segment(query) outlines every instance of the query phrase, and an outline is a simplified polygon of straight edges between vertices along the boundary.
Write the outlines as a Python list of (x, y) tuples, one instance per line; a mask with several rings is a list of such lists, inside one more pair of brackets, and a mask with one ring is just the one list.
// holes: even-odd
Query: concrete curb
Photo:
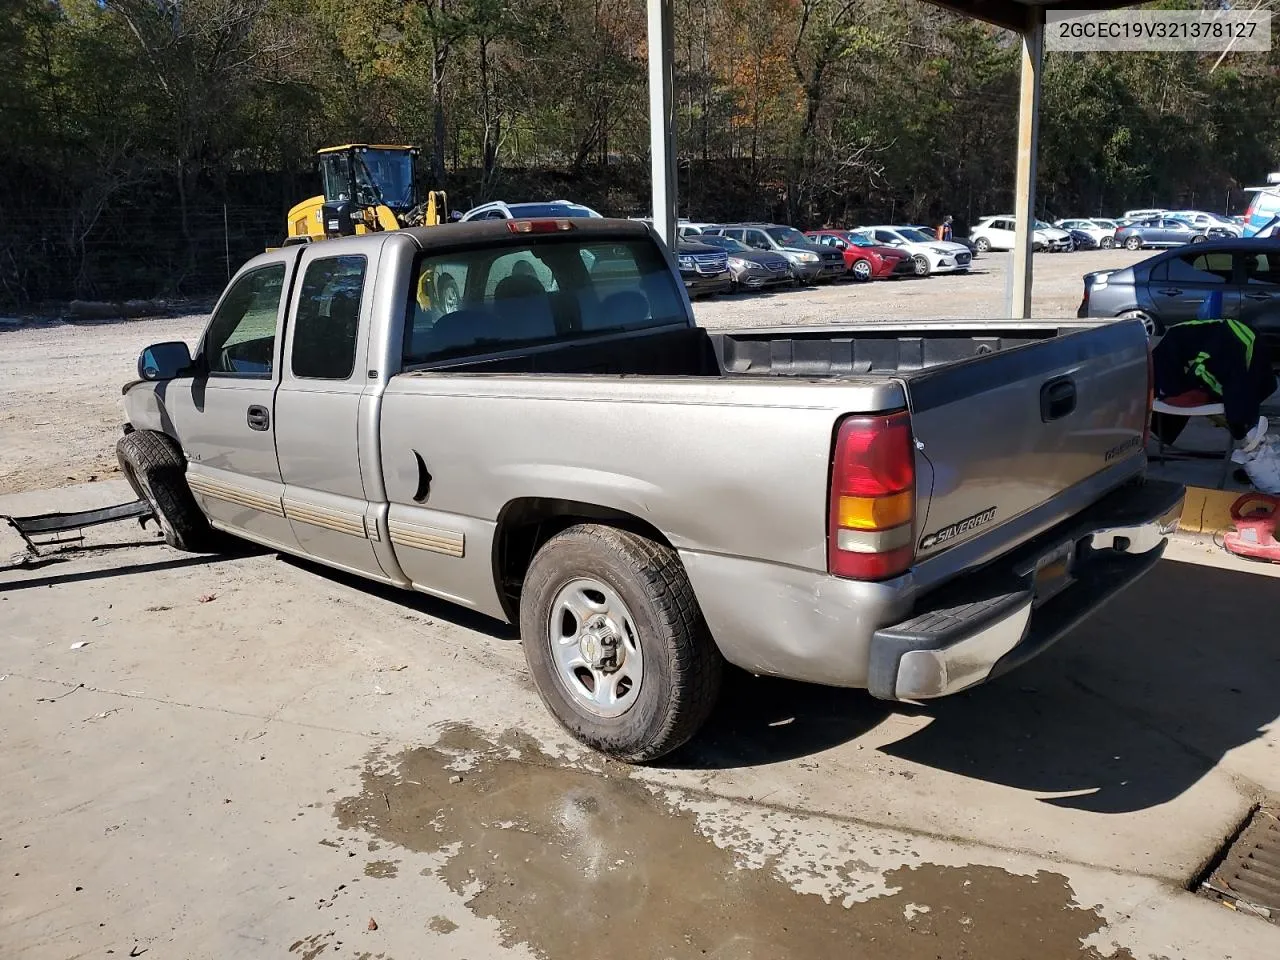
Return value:
[(1187, 486), (1184, 506), (1179, 525), (1179, 533), (1193, 537), (1209, 537), (1228, 532), (1233, 528), (1230, 512), (1231, 505), (1246, 491), (1223, 490), (1193, 486)]

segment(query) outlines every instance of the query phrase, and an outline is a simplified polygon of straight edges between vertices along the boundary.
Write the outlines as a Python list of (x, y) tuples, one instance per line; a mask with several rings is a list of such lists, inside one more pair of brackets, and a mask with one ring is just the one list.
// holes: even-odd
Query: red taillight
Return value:
[(840, 421), (835, 437), (829, 496), (828, 572), (836, 576), (866, 580), (884, 580), (907, 571), (914, 557), (915, 457), (909, 414), (904, 410), (890, 415), (869, 417), (853, 416)]
[(507, 220), (508, 229), (513, 233), (551, 233), (570, 230), (573, 226), (570, 219), (560, 219), (536, 220)]

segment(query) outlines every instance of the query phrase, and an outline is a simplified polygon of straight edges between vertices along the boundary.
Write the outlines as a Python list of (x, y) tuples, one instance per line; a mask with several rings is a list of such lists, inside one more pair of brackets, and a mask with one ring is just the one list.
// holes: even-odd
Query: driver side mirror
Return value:
[(188, 345), (184, 342), (160, 342), (146, 347), (140, 355), (137, 366), (139, 378), (146, 381), (162, 381), (175, 379), (188, 370), (193, 364)]

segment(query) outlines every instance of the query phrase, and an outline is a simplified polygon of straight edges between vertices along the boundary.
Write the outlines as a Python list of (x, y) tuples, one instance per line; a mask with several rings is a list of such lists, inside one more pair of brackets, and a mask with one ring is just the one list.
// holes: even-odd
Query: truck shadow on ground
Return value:
[(675, 758), (678, 767), (720, 769), (784, 762), (834, 748), (860, 737), (893, 712), (928, 717), (927, 726), (879, 749), (884, 754), (951, 773), (1048, 795), (1041, 802), (1098, 813), (1123, 813), (1155, 807), (1182, 794), (1221, 761), (1226, 752), (1257, 739), (1280, 714), (1280, 633), (1273, 624), (1280, 605), (1280, 578), (1167, 560), (1040, 658), (991, 684), (919, 707), (882, 703), (859, 691), (833, 690), (768, 679), (734, 675), (708, 730)]
[(460, 605), (417, 592), (370, 580), (332, 568), (308, 559), (285, 554), (276, 554), (279, 561), (359, 592), (377, 597), (415, 614), (448, 622), (499, 640), (519, 642), (519, 633), (517, 627)]

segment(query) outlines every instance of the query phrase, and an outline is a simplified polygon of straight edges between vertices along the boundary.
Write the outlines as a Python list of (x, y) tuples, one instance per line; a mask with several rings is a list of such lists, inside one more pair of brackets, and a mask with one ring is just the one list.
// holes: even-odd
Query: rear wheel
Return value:
[(1207, 241), (1207, 236), (1201, 234), (1193, 237), (1190, 243), (1201, 243)]
[(723, 665), (678, 558), (670, 548), (634, 533), (599, 525), (576, 525), (553, 537), (537, 552), (527, 573), (520, 598), (520, 628), (526, 659), (541, 698), (558, 721), (580, 742), (619, 759), (637, 763), (657, 759), (687, 742), (705, 722), (717, 698)]
[(1141, 238), (1135, 235), (1131, 235), (1124, 240), (1124, 247), (1130, 251), (1136, 251), (1140, 249), (1142, 245), (1142, 241)]
[(932, 269), (928, 259), (923, 255), (918, 254), (912, 257), (915, 276), (924, 277), (929, 275)]
[(850, 272), (855, 280), (862, 282), (872, 280), (873, 272), (870, 262), (866, 260), (858, 259), (852, 264)]
[(1112, 249), (1115, 245), (1115, 238), (1110, 236), (1104, 236), (1100, 242), (1100, 247), (1103, 249)]
[(176, 443), (165, 434), (146, 430), (128, 433), (117, 442), (117, 458), (122, 472), (137, 494), (150, 504), (167, 543), (178, 549), (196, 552), (208, 552), (216, 548), (217, 537), (195, 500), (185, 479), (186, 461)]
[(990, 241), (985, 237), (980, 237), (975, 240), (975, 247), (977, 252), (982, 253), (987, 253), (990, 249)]
[(1142, 321), (1150, 339), (1164, 334), (1164, 325), (1154, 316), (1143, 309), (1132, 309), (1118, 315), (1118, 319), (1137, 319)]

